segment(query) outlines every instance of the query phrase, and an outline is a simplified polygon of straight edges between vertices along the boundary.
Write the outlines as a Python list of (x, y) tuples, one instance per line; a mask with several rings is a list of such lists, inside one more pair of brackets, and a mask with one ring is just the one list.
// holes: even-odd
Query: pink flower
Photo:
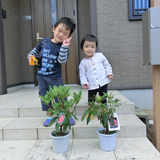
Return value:
[(62, 123), (64, 121), (65, 117), (66, 116), (62, 115), (58, 118), (58, 123)]
[[(118, 125), (117, 120), (115, 118), (114, 121), (113, 127), (117, 127)], [(109, 122), (110, 124), (111, 126), (111, 122)]]
[(114, 121), (114, 126), (118, 126), (117, 120), (115, 118)]

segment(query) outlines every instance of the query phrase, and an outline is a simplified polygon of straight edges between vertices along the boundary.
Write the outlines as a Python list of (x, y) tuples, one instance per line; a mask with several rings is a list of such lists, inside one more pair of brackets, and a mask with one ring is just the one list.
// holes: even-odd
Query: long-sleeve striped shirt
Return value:
[(50, 38), (43, 38), (36, 46), (28, 55), (28, 58), (31, 55), (35, 56), (35, 57), (39, 55), (42, 57), (41, 64), (42, 67), (39, 69), (38, 73), (40, 74), (47, 75), (51, 75), (60, 76), (61, 74), (61, 64), (66, 63), (67, 60), (69, 56), (69, 51), (68, 46), (64, 46), (61, 44), (57, 44), (52, 42)]

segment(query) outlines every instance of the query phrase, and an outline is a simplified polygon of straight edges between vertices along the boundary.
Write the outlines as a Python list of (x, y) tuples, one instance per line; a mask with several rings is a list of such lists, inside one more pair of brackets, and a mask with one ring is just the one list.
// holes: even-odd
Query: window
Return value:
[(54, 26), (54, 24), (55, 24), (57, 20), (56, 15), (56, 0), (51, 0), (51, 4), (52, 16), (52, 26)]
[(129, 20), (140, 20), (142, 19), (142, 15), (149, 7), (150, 9), (150, 0), (129, 0)]

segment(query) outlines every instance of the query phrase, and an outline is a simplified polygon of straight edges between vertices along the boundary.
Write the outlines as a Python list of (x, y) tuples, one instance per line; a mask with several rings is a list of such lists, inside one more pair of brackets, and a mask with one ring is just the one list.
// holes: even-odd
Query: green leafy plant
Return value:
[[(108, 119), (113, 127), (114, 123), (114, 113), (116, 112), (116, 108), (120, 106), (121, 104), (119, 99), (115, 98), (114, 99), (114, 94), (110, 93), (111, 94), (104, 93), (103, 96), (97, 95), (94, 97), (95, 101), (90, 102), (89, 105), (90, 107), (86, 110), (82, 116), (81, 120), (83, 121), (86, 116), (87, 118), (87, 125), (89, 124), (92, 115), (98, 117), (98, 119), (105, 129), (105, 130), (101, 132), (104, 134), (111, 134), (116, 131), (114, 131), (110, 132), (108, 128)], [(107, 106), (105, 103), (101, 103), (107, 98)]]
[[(75, 110), (77, 105), (82, 97), (82, 91), (78, 91), (80, 92), (78, 94), (74, 92), (71, 94), (71, 92), (69, 92), (71, 87), (67, 86), (58, 86), (60, 87), (55, 86), (52, 88), (51, 86), (50, 88), (47, 92), (45, 96), (39, 96), (41, 100), (42, 100), (44, 104), (49, 106), (50, 107), (48, 111), (51, 115), (53, 118), (49, 124), (50, 127), (56, 120), (55, 129), (59, 132), (57, 132), (59, 135), (66, 132), (67, 128), (70, 130), (71, 130), (71, 126), (69, 120), (69, 119), (73, 118), (77, 120), (78, 120), (74, 113)], [(67, 96), (68, 97), (71, 95), (73, 97), (69, 100), (67, 100)], [(58, 102), (55, 101), (55, 98), (59, 99), (58, 100)], [(72, 106), (73, 108), (71, 112), (71, 110)]]

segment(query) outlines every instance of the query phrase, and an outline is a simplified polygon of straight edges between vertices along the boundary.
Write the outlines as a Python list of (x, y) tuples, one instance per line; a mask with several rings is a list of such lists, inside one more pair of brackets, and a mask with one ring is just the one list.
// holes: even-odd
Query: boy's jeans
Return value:
[[(61, 85), (63, 86), (64, 85), (63, 82), (62, 77), (57, 77), (49, 76), (39, 75), (39, 73), (36, 77), (38, 81), (39, 89), (39, 95), (43, 96), (45, 95), (48, 90), (49, 92), (50, 85), (53, 89), (53, 85), (54, 86), (56, 85), (57, 87)], [(42, 110), (43, 111), (47, 111), (49, 108), (49, 106), (45, 105), (41, 100)], [(58, 102), (57, 98), (56, 97), (55, 101)]]

